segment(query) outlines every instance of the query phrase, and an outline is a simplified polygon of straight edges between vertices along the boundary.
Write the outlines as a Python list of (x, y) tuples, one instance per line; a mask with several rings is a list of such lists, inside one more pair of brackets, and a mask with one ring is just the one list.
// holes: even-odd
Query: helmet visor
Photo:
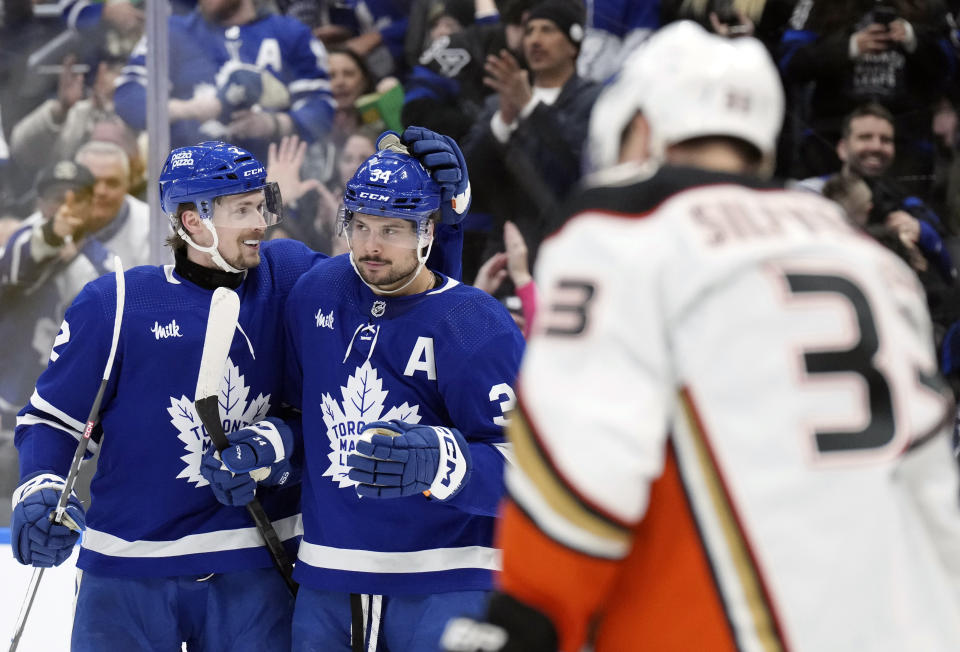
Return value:
[(282, 201), (278, 185), (274, 182), (268, 182), (262, 188), (242, 193), (222, 196), (215, 199), (212, 214), (213, 224), (218, 227), (233, 228), (247, 228), (268, 227), (277, 224), (282, 218)]
[(379, 244), (383, 246), (396, 247), (414, 250), (423, 246), (422, 237), (427, 233), (427, 219), (416, 222), (407, 219), (388, 217), (378, 217), (349, 211), (342, 209), (340, 213), (339, 228), (340, 233), (345, 237), (350, 248)]

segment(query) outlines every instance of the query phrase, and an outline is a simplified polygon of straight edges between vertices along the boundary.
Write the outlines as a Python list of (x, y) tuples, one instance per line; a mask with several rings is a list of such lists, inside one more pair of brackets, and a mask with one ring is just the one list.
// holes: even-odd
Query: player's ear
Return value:
[(202, 219), (197, 211), (193, 209), (187, 209), (182, 212), (180, 216), (181, 223), (184, 229), (189, 235), (193, 236), (204, 230), (202, 223)]

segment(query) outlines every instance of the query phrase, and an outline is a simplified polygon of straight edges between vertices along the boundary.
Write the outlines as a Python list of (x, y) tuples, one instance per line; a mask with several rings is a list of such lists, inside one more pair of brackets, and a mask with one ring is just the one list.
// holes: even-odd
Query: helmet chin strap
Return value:
[(377, 294), (386, 295), (393, 295), (403, 290), (412, 284), (424, 267), (433, 245), (433, 239), (432, 235), (425, 245), (422, 241), (428, 236), (421, 236), (417, 249), (418, 266), (406, 283), (399, 287), (392, 290), (384, 290), (377, 286), (366, 281), (357, 267), (352, 250), (349, 253), (349, 260), (354, 270), (365, 285)]
[(226, 272), (237, 273), (243, 273), (245, 270), (235, 268), (225, 261), (218, 249), (219, 241), (218, 235), (209, 218), (201, 220), (204, 225), (212, 235), (213, 239), (213, 244), (208, 247), (202, 246), (193, 241), (191, 237), (186, 233), (182, 226), (178, 229), (178, 233), (182, 239), (186, 241), (190, 246), (199, 251), (210, 255), (211, 259), (218, 268)]

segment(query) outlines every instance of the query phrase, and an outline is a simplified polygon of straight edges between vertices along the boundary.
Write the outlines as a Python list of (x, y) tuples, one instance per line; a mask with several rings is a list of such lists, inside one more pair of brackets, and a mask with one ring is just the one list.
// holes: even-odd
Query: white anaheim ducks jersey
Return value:
[(583, 192), (566, 226), (542, 247), (535, 277), (543, 298), (518, 381), (521, 413), (510, 429), (518, 464), (507, 471), (509, 494), (500, 542), (504, 549), (503, 589), (552, 616), (565, 651), (576, 652), (592, 630), (597, 652), (636, 650), (956, 650), (960, 644), (960, 508), (957, 470), (943, 425), (950, 409), (937, 373), (930, 321), (919, 282), (905, 263), (848, 224), (837, 205), (811, 193), (752, 187), (746, 178), (667, 167), (646, 180)]

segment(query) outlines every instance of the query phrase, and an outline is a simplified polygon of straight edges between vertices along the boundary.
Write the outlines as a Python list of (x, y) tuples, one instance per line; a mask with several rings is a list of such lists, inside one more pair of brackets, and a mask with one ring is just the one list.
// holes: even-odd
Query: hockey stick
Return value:
[[(98, 420), (100, 407), (110, 375), (117, 348), (125, 299), (125, 279), (121, 260), (118, 255), (113, 257), (117, 292), (115, 318), (110, 350), (100, 385), (89, 413), (85, 427), (77, 447), (56, 508), (51, 513), (49, 518), (52, 523), (59, 525), (63, 524), (75, 531), (80, 531), (79, 526), (65, 511), (71, 493), (76, 482), (81, 464), (94, 428)], [(17, 648), (34, 601), (45, 567), (38, 567), (34, 569), (9, 647), (9, 652), (14, 652)]]
[[(219, 407), (219, 391), (238, 319), (240, 304), (238, 295), (228, 288), (220, 287), (214, 291), (211, 301), (194, 401), (195, 409), (213, 444), (220, 452), (230, 446), (223, 428)], [(274, 566), (279, 572), (292, 595), (297, 594), (297, 585), (292, 576), (292, 564), (272, 523), (258, 500), (254, 498), (246, 507), (265, 543)], [(251, 476), (256, 480), (263, 479), (251, 471)]]

